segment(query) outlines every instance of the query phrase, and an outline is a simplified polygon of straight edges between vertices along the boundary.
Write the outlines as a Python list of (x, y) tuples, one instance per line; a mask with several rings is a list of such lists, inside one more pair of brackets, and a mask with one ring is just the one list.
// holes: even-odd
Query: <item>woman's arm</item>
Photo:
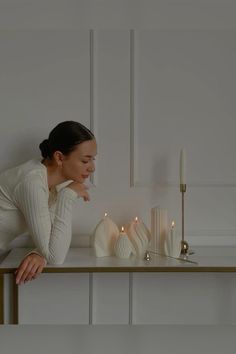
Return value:
[(16, 204), (23, 214), (25, 218), (31, 236), (37, 248), (37, 250), (46, 260), (49, 264), (62, 264), (68, 251), (71, 240), (71, 232), (72, 210), (74, 203), (78, 196), (77, 192), (68, 187), (64, 188), (58, 192), (58, 196), (55, 211), (55, 216), (53, 224), (51, 222), (50, 213), (48, 205), (48, 192), (43, 182), (40, 177), (36, 176), (24, 180), (16, 187), (14, 195)]

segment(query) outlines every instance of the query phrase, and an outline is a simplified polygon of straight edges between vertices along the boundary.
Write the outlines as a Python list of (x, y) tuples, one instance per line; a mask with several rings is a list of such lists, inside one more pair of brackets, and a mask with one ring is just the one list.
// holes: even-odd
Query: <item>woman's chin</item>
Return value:
[(78, 181), (79, 183), (80, 181), (80, 183), (85, 181), (87, 179), (83, 177), (80, 177)]
[(85, 177), (80, 176), (76, 178), (74, 178), (74, 181), (79, 183), (83, 183), (88, 179)]

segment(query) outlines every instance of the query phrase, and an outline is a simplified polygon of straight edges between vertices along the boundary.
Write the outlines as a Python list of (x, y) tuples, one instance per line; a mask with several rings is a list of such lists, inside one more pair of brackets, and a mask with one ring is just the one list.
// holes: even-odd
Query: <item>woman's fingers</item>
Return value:
[(27, 268), (28, 264), (28, 262), (27, 258), (25, 259), (24, 259), (22, 263), (20, 265), (17, 270), (16, 283), (16, 284), (20, 284), (22, 280), (22, 277), (24, 273)]
[(40, 266), (39, 266), (34, 276), (33, 275), (33, 279), (37, 278), (38, 275), (42, 273), (44, 266), (42, 265)]
[(37, 270), (38, 266), (37, 264), (34, 264), (32, 268), (30, 269), (28, 266), (28, 270), (29, 270), (28, 274), (25, 279), (25, 281), (27, 281), (32, 280), (32, 279), (34, 276)]
[(89, 201), (90, 199), (89, 195), (87, 191), (89, 188), (90, 187), (82, 183), (77, 182), (73, 182), (66, 186), (76, 191), (78, 195), (84, 199), (84, 201)]
[(90, 197), (88, 196), (84, 196), (84, 201), (90, 201)]
[(16, 284), (20, 284), (27, 281), (34, 279), (38, 276), (37, 275), (41, 273), (45, 265), (45, 263), (44, 258), (36, 254), (32, 254), (28, 256), (23, 260), (18, 268), (15, 273), (16, 275)]
[(34, 263), (33, 265), (31, 261), (27, 266), (23, 273), (22, 274), (20, 282), (20, 284), (26, 281), (27, 277), (29, 276), (29, 277), (31, 276), (31, 272), (34, 266)]

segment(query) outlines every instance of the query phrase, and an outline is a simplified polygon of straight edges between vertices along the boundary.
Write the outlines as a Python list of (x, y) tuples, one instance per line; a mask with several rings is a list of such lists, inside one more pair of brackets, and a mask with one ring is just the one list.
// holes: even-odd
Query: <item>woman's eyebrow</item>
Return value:
[(95, 156), (97, 155), (92, 156), (94, 155), (85, 155), (82, 157), (89, 157), (90, 158)]

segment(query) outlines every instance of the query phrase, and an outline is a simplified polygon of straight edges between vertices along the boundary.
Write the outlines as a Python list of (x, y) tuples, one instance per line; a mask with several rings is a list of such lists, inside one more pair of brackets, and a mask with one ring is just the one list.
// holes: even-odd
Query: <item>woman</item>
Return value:
[[(10, 249), (10, 242), (23, 232), (28, 231), (33, 240), (36, 248), (26, 255), (16, 271), (16, 283), (19, 284), (36, 278), (42, 271), (47, 262), (51, 264), (62, 264), (68, 251), (71, 240), (71, 222), (73, 206), (78, 197), (82, 197), (84, 201), (89, 201), (89, 195), (83, 183), (95, 169), (94, 158), (97, 153), (97, 147), (96, 140), (92, 132), (80, 123), (72, 121), (66, 121), (57, 125), (51, 132), (48, 139), (44, 140), (39, 146), (43, 159), (32, 159), (16, 167), (7, 170), (0, 174), (0, 251), (5, 252)], [(67, 186), (57, 191), (55, 186), (69, 180)]]

